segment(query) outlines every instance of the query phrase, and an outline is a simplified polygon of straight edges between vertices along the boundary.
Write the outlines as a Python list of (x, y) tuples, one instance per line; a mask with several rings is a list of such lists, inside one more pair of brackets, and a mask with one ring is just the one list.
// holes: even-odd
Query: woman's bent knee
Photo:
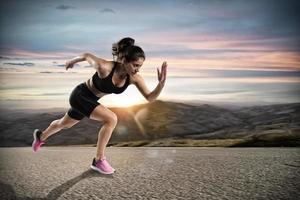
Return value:
[(116, 126), (117, 122), (117, 115), (113, 112), (105, 107), (101, 105), (98, 105), (93, 111), (90, 116), (90, 120), (91, 119), (103, 122), (112, 126)]
[(111, 126), (115, 127), (117, 124), (118, 119), (116, 114), (115, 113), (111, 113), (108, 117), (104, 119), (104, 123), (109, 124)]

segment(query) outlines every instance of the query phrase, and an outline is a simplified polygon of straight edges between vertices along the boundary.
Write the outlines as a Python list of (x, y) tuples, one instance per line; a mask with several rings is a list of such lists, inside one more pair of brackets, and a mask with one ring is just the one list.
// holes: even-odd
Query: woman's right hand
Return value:
[(67, 61), (65, 65), (66, 70), (70, 69), (68, 68), (73, 68), (74, 64), (72, 61)]

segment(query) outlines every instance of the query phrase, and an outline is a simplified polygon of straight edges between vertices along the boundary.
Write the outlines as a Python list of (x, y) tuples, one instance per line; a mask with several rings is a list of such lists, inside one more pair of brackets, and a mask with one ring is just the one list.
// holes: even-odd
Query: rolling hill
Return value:
[[(196, 105), (190, 105), (181, 103), (158, 101), (151, 103), (138, 105), (126, 108), (109, 108), (118, 115), (118, 124), (110, 140), (110, 145), (126, 144), (123, 146), (136, 146), (149, 145), (151, 142), (160, 141), (161, 146), (168, 141), (170, 146), (177, 145), (169, 140), (180, 141), (181, 146), (193, 146), (193, 145), (200, 146), (198, 141), (205, 140), (214, 140), (218, 139), (227, 140), (242, 139), (242, 143), (229, 145), (230, 146), (264, 146), (266, 141), (271, 141), (266, 146), (300, 146), (300, 103), (262, 106), (257, 106), (227, 109), (223, 107), (208, 104)], [(26, 146), (31, 145), (32, 139), (32, 133), (35, 128), (44, 129), (54, 120), (62, 117), (66, 111), (62, 109), (45, 110), (40, 112), (8, 110), (2, 109), (0, 119), (0, 146)], [(47, 145), (73, 145), (96, 144), (97, 136), (102, 123), (100, 122), (84, 118), (81, 122), (69, 129), (64, 129), (47, 140)], [(144, 141), (141, 143), (135, 143), (139, 141)], [(194, 142), (192, 145), (190, 141)]]

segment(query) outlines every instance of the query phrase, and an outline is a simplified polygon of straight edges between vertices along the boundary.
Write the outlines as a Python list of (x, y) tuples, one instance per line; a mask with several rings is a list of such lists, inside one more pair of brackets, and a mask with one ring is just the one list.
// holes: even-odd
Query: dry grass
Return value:
[(300, 146), (300, 134), (285, 134), (285, 135), (273, 133), (268, 134), (254, 135), (246, 138), (236, 139), (208, 139), (204, 140), (182, 139), (163, 139), (151, 141), (149, 140), (134, 141), (126, 142), (122, 142), (113, 144), (109, 144), (112, 146), (121, 147), (138, 147), (142, 146), (151, 147), (262, 147), (267, 146), (265, 147), (276, 146), (289, 146), (291, 147)]
[(244, 141), (244, 139), (222, 139), (206, 140), (202, 140), (182, 139), (163, 139), (165, 140), (146, 141), (148, 140), (140, 141), (124, 142), (113, 144), (112, 145), (112, 146), (121, 147), (137, 147), (141, 146), (154, 147), (165, 147), (169, 146), (174, 147), (228, 147), (233, 145)]

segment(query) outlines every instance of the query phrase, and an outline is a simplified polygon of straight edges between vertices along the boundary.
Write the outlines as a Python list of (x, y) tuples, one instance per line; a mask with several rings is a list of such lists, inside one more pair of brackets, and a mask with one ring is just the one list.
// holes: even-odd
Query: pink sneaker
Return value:
[(115, 171), (115, 169), (111, 167), (109, 163), (107, 161), (105, 156), (103, 159), (96, 161), (94, 157), (91, 167), (91, 169), (92, 169), (101, 173), (106, 174), (113, 174)]
[(32, 144), (32, 147), (34, 152), (38, 151), (40, 147), (44, 144), (46, 143), (40, 139), (40, 136), (42, 133), (43, 132), (38, 129), (35, 129), (33, 133), (34, 140)]

